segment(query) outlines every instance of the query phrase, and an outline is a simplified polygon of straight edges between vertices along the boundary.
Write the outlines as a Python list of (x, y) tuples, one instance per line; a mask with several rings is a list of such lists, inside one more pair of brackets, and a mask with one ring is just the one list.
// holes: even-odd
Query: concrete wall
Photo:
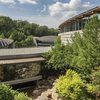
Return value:
[(77, 31), (73, 31), (61, 33), (57, 36), (60, 36), (62, 43), (62, 44), (66, 45), (68, 43), (72, 43), (71, 36), (75, 35), (73, 34), (77, 32), (83, 33), (81, 32), (83, 31), (79, 30)]

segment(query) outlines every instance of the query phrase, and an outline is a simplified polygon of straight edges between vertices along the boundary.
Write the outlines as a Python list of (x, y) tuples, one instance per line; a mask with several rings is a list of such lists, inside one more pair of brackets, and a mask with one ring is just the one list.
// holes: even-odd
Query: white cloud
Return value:
[(90, 2), (82, 2), (82, 0), (71, 0), (67, 3), (57, 2), (53, 4), (48, 7), (49, 11), (49, 14), (52, 16), (60, 17), (61, 18), (65, 18), (66, 16), (66, 19), (75, 15), (79, 13), (81, 10), (86, 9), (90, 7), (91, 7)]
[(89, 8), (91, 4), (89, 3), (91, 2), (84, 2), (83, 5), (84, 8)]
[[(18, 16), (15, 17), (15, 16), (12, 16), (11, 18), (16, 20), (26, 20), (29, 21), (30, 23), (36, 23), (40, 25), (45, 25), (48, 26), (49, 28), (58, 28), (58, 25), (62, 22), (62, 19), (60, 19), (60, 20), (58, 18), (55, 18), (48, 15), (47, 16), (35, 15), (34, 16), (31, 16), (31, 17), (29, 16), (28, 17)], [(59, 20), (59, 21), (58, 20)]]
[(1, 3), (8, 4), (16, 4), (16, 1), (17, 1), (22, 4), (27, 3), (34, 4), (38, 3), (36, 2), (37, 0), (0, 0)]
[(1, 3), (8, 4), (15, 4), (16, 3), (15, 0), (0, 0)]
[(37, 3), (36, 0), (17, 0), (21, 3), (24, 4), (25, 3), (36, 4)]

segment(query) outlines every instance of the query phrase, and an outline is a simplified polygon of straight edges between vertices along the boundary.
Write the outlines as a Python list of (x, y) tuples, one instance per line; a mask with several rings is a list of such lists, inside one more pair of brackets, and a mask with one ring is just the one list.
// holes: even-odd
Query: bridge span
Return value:
[[(11, 65), (15, 64), (13, 65), (18, 64), (31, 63), (38, 62), (36, 63), (41, 62), (42, 62), (46, 60), (46, 59), (42, 57), (42, 53), (43, 54), (47, 52), (52, 48), (50, 47), (37, 47), (33, 48), (23, 48), (9, 49), (0, 49), (0, 65)], [(40, 80), (41, 78), (42, 80), (42, 76), (40, 74), (39, 76), (35, 76), (30, 78), (22, 79), (13, 80), (2, 82), (0, 82), (0, 84), (2, 83), (11, 85), (15, 85), (27, 83)]]
[(23, 48), (9, 49), (0, 49), (0, 65), (16, 64), (25, 63), (40, 62), (46, 60), (42, 57), (42, 53), (43, 54), (47, 52), (52, 48), (50, 47), (35, 47), (33, 48)]

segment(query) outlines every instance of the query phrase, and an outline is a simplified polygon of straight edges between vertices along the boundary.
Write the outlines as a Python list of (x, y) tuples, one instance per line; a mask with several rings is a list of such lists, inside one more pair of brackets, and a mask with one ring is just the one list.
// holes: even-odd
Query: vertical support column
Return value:
[(0, 83), (4, 78), (3, 66), (1, 65), (0, 65)]
[(75, 32), (77, 29), (77, 21), (75, 21)]
[(79, 29), (79, 19), (78, 21), (78, 31)]
[(64, 32), (68, 31), (65, 29), (67, 28), (65, 24), (64, 28)]

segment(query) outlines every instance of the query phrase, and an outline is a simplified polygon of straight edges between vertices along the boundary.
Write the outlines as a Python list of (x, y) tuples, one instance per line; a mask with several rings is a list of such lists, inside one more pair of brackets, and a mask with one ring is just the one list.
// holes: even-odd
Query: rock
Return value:
[(22, 74), (21, 77), (24, 78), (25, 76), (25, 74)]
[(52, 96), (53, 100), (58, 100), (59, 96), (57, 93), (52, 93)]
[(33, 94), (38, 94), (39, 90), (35, 90), (34, 89)]
[(46, 96), (50, 99), (52, 99), (52, 94), (49, 94)]
[(27, 71), (26, 70), (26, 68), (23, 68), (23, 72)]
[(42, 95), (40, 96), (35, 100), (48, 100), (47, 96)]
[(47, 98), (47, 92), (46, 91), (42, 93), (42, 94), (40, 95), (45, 97), (46, 96)]

